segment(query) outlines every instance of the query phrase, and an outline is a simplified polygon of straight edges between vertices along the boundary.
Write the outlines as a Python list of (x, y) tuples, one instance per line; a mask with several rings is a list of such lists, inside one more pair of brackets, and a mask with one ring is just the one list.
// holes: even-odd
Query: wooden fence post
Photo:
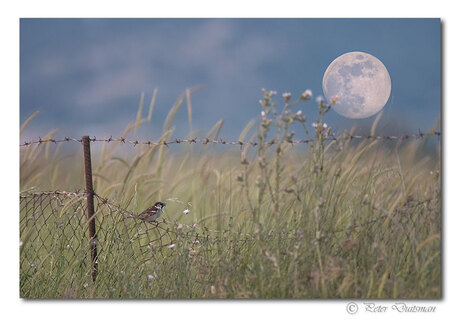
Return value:
[(90, 146), (90, 140), (89, 136), (83, 136), (82, 139), (84, 153), (85, 175), (86, 185), (87, 207), (89, 225), (90, 247), (91, 259), (92, 277), (93, 283), (96, 279), (98, 262), (97, 255), (97, 240), (95, 224), (94, 211), (94, 195), (92, 179), (91, 157)]

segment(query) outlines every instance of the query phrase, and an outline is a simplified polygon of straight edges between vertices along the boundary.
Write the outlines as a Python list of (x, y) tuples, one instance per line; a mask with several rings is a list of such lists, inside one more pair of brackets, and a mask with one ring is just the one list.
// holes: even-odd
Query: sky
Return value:
[[(200, 90), (192, 94), (193, 123), (192, 129), (200, 134), (206, 134), (218, 120), (225, 119), (221, 137), (228, 140), (236, 139), (249, 121), (260, 117), (261, 89), (276, 90), (275, 101), (282, 107), (282, 93), (289, 92), (296, 97), (309, 88), (315, 97), (323, 94), (322, 81), (324, 73), (331, 62), (340, 55), (353, 51), (362, 51), (377, 57), (385, 66), (390, 74), (392, 89), (378, 129), (380, 133), (398, 135), (429, 131), (441, 116), (441, 23), (438, 19), (34, 19), (27, 18), (20, 21), (20, 120), (21, 124), (33, 113), (39, 109), (39, 114), (26, 128), (21, 141), (35, 139), (54, 129), (60, 129), (56, 137), (79, 137), (86, 135), (101, 137), (120, 136), (128, 123), (135, 120), (141, 93), (145, 93), (144, 114), (146, 118), (153, 89), (158, 89), (152, 121), (143, 128), (142, 139), (155, 139), (160, 135), (163, 122), (176, 99), (188, 88), (200, 86)], [(363, 119), (348, 119), (331, 110), (324, 119), (337, 134), (354, 126), (364, 133), (370, 128), (376, 116)], [(175, 136), (185, 137), (189, 132), (187, 110), (185, 104), (179, 111), (174, 122)], [(301, 109), (311, 123), (316, 120), (316, 104), (313, 100), (292, 109)], [(300, 134), (293, 139), (304, 139)]]

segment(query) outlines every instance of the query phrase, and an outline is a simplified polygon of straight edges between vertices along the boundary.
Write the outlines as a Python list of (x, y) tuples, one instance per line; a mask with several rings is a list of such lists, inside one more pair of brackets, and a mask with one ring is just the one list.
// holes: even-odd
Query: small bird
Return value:
[(136, 216), (129, 216), (129, 218), (133, 218), (138, 219), (149, 222), (153, 222), (159, 218), (162, 213), (162, 209), (166, 206), (166, 204), (162, 202), (156, 202), (154, 205), (148, 208)]

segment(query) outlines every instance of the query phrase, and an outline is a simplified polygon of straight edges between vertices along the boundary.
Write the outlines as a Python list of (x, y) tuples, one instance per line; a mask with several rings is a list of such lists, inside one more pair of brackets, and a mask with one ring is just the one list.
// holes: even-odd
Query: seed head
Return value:
[(283, 93), (283, 97), (286, 103), (288, 103), (291, 97), (291, 93)]
[(300, 99), (304, 101), (309, 100), (312, 98), (312, 91), (308, 89), (306, 90), (301, 94)]

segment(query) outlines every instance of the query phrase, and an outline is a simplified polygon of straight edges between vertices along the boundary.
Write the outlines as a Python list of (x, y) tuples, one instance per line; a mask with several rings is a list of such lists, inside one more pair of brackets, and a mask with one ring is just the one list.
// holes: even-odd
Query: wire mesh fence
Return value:
[(149, 249), (161, 251), (166, 247), (172, 245), (176, 236), (163, 221), (150, 224), (139, 222), (129, 218), (119, 208), (115, 209), (107, 201), (96, 198), (95, 218), (97, 230), (95, 239), (91, 240), (88, 235), (88, 219), (86, 215), (87, 209), (85, 192), (40, 192), (21, 196), (21, 218), (20, 223), (22, 242), (22, 250), (29, 250), (21, 259), (23, 269), (29, 267), (33, 268), (40, 265), (40, 261), (52, 252), (60, 251), (66, 264), (70, 264), (75, 256), (83, 250), (87, 254), (91, 243), (96, 244), (99, 248), (99, 258), (108, 252), (104, 248), (111, 239), (116, 239), (121, 242), (129, 241), (130, 250), (124, 250), (124, 252), (132, 252), (139, 259), (146, 255)]
[[(85, 191), (68, 192), (62, 191), (28, 193), (20, 196), (20, 225), (21, 247), (20, 267), (22, 284), (38, 270), (45, 272), (61, 267), (68, 272), (68, 277), (74, 277), (77, 272), (91, 278), (91, 245), (96, 244), (98, 249), (97, 262), (103, 269), (105, 275), (116, 276), (112, 266), (121, 254), (131, 260), (128, 265), (139, 268), (148, 263), (160, 264), (168, 259), (178, 244), (192, 252), (197, 248), (206, 249), (208, 253), (217, 252), (221, 243), (234, 248), (249, 248), (260, 236), (243, 232), (229, 228), (221, 231), (195, 225), (187, 225), (164, 219), (149, 223), (131, 218), (134, 214), (96, 194), (95, 201), (96, 239), (89, 239), (86, 199), (87, 195)], [(404, 243), (416, 247), (427, 235), (418, 224), (423, 217), (431, 216), (430, 222), (435, 227), (434, 231), (439, 230), (439, 218), (432, 216), (440, 206), (440, 200), (429, 199), (421, 201), (412, 200), (388, 214), (385, 210), (374, 208), (373, 217), (364, 219), (356, 218), (356, 223), (324, 227), (311, 242), (321, 244), (331, 251), (331, 255), (344, 256), (353, 249), (361, 247), (348, 237), (356, 234), (368, 236), (370, 241), (379, 241), (383, 245), (392, 247), (385, 253), (397, 253), (401, 250), (412, 250), (412, 248), (404, 248)], [(296, 241), (304, 234), (300, 231), (286, 231), (281, 228), (277, 231), (266, 232), (262, 239), (271, 241), (278, 239)], [(404, 237), (397, 245), (385, 240), (392, 237)], [(410, 254), (400, 254), (401, 262), (405, 260)]]
[(21, 249), (20, 264), (21, 278), (25, 280), (39, 270), (44, 272), (50, 271), (57, 266), (70, 271), (68, 276), (73, 277), (75, 271), (84, 272), (85, 276), (91, 277), (91, 246), (96, 244), (98, 253), (96, 263), (104, 266), (104, 274), (112, 275), (109, 264), (114, 264), (121, 253), (130, 260), (130, 266), (138, 267), (149, 262), (162, 263), (173, 251), (179, 242), (191, 252), (199, 245), (211, 251), (216, 248), (217, 244), (224, 241), (240, 245), (249, 244), (254, 237), (228, 230), (219, 231), (193, 225), (188, 225), (160, 219), (154, 222), (147, 222), (129, 217), (135, 214), (95, 194), (95, 211), (96, 233), (95, 238), (90, 239), (88, 231), (87, 202), (87, 195), (85, 191), (68, 192), (62, 191), (27, 193), (20, 196), (20, 223)]

